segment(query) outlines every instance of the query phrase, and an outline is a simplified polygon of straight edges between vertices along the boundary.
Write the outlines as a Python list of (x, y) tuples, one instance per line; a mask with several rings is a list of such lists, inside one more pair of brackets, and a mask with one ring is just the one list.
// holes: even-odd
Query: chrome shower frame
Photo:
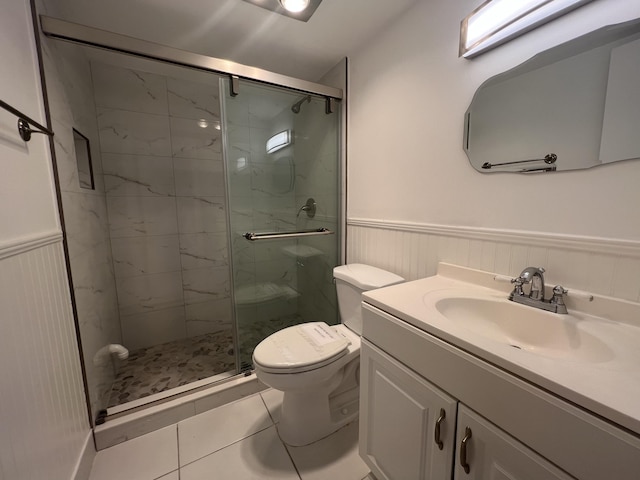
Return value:
[(299, 79), (226, 60), (194, 53), (131, 37), (46, 16), (40, 15), (41, 31), (49, 37), (123, 53), (197, 69), (224, 75), (228, 75), (233, 79), (241, 78), (290, 89), (335, 99), (343, 99), (343, 93), (341, 89)]

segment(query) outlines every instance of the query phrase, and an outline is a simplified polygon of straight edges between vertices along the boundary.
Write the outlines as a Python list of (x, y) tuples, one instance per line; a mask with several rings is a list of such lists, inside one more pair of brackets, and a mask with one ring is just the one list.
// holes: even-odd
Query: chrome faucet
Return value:
[[(538, 308), (555, 313), (564, 314), (568, 313), (564, 302), (564, 294), (568, 292), (560, 286), (553, 287), (553, 296), (550, 300), (545, 300), (545, 295), (544, 268), (540, 267), (526, 267), (517, 278), (510, 280), (516, 286), (509, 296), (509, 300), (532, 307)], [(522, 286), (530, 283), (529, 295), (525, 294)]]
[(523, 270), (518, 278), (522, 281), (522, 284), (531, 284), (529, 296), (531, 299), (544, 301), (544, 291), (545, 287), (544, 276), (545, 269), (541, 267), (540, 268), (534, 267), (528, 267)]

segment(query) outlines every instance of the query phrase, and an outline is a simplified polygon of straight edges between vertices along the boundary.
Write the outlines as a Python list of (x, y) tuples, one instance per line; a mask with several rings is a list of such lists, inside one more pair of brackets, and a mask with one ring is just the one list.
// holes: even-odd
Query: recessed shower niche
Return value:
[[(325, 96), (310, 95), (241, 78), (234, 92), (228, 76), (45, 38), (45, 76), (51, 101), (61, 204), (92, 421), (104, 410), (111, 415), (191, 389), (222, 381), (251, 368), (252, 349), (263, 338), (279, 328), (303, 321), (338, 322), (331, 272), (340, 259), (339, 200), (339, 110), (327, 114)], [(95, 189), (81, 188), (74, 150), (73, 128), (90, 141)], [(286, 129), (292, 133), (291, 143), (276, 152), (267, 153), (266, 142), (272, 135)], [(317, 200), (317, 214), (312, 218), (297, 213), (311, 195)], [(124, 360), (108, 352), (110, 344), (122, 344), (130, 353)], [(257, 241), (247, 240), (246, 232), (285, 234)], [(321, 228), (332, 233), (315, 236), (286, 235)], [(296, 113), (292, 107), (304, 96), (305, 100)]]

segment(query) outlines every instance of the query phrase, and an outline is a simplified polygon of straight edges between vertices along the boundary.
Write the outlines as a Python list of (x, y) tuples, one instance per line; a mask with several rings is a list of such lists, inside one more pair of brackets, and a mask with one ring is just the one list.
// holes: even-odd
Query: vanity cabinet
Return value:
[(361, 372), (360, 453), (378, 480), (425, 479), (444, 479), (451, 478), (457, 408), (456, 400), (399, 363), (363, 339), (361, 347)]
[[(530, 449), (460, 403), (458, 412), (456, 437), (457, 443), (454, 480), (482, 480), (486, 479), (523, 480), (535, 479), (556, 480), (573, 480), (573, 478)], [(461, 452), (462, 448), (466, 448), (466, 453)], [(462, 447), (464, 441), (467, 447)], [(463, 466), (468, 466), (468, 472)]]
[(572, 480), (572, 478), (449, 395), (364, 339), (361, 348), (361, 390), (360, 453), (378, 480), (423, 480), (540, 479)]
[[(640, 469), (640, 437), (497, 366), (408, 323), (377, 306), (363, 303), (363, 334), (361, 351), (360, 454), (379, 480), (448, 480), (521, 479), (638, 480)], [(472, 435), (466, 442), (466, 452), (462, 452), (462, 443), (469, 427)], [(469, 473), (462, 467), (468, 462)]]

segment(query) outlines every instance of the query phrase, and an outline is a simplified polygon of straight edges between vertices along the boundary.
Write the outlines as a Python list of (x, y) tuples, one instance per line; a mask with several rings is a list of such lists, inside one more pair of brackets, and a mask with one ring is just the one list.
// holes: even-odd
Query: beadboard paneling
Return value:
[(0, 386), (0, 479), (36, 479), (67, 480), (73, 477), (79, 457), (85, 446), (89, 428), (75, 333), (62, 246), (60, 241), (0, 260)]
[(412, 280), (436, 274), (437, 262), (446, 262), (516, 277), (527, 265), (542, 266), (547, 270), (547, 282), (599, 294), (640, 302), (640, 242), (572, 236), (555, 236), (532, 232), (514, 232), (465, 227), (452, 227), (371, 220), (349, 219), (347, 229), (347, 263), (361, 262), (386, 269)]

